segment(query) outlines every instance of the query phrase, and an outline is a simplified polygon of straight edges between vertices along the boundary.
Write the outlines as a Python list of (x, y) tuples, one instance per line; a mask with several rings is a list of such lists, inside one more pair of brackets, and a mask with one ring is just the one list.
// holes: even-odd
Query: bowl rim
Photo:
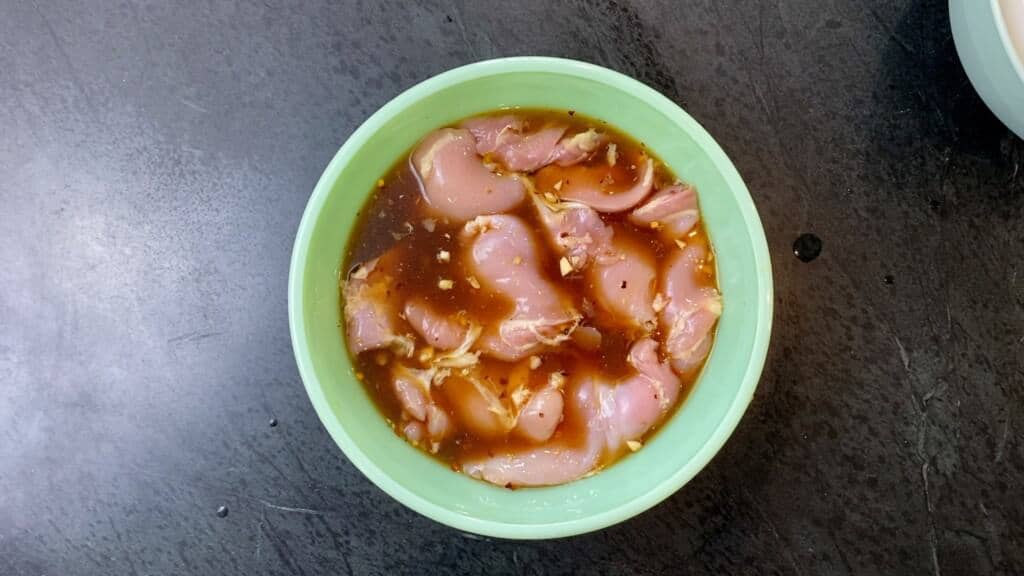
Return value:
[(1009, 30), (1002, 7), (1002, 0), (990, 0), (990, 2), (998, 34), (1002, 45), (1021, 84), (1024, 84), (1024, 57), (1018, 51), (1010, 37)]
[[(289, 272), (288, 303), (290, 333), (296, 362), (301, 378), (319, 419), (346, 456), (370, 481), (405, 506), (431, 519), (456, 529), (493, 537), (516, 539), (539, 539), (572, 536), (608, 527), (646, 511), (678, 490), (703, 469), (734, 431), (754, 394), (766, 359), (773, 317), (774, 291), (770, 257), (764, 230), (749, 192), (738, 172), (719, 145), (701, 125), (667, 97), (639, 81), (613, 70), (581, 61), (546, 56), (520, 56), (480, 61), (455, 68), (429, 78), (404, 91), (380, 108), (355, 130), (335, 154), (318, 181), (303, 213), (294, 243)], [(656, 485), (654, 489), (615, 507), (591, 515), (553, 523), (511, 523), (482, 519), (456, 512), (422, 498), (383, 472), (351, 439), (330, 407), (314, 369), (307, 341), (304, 315), (303, 286), (309, 247), (316, 221), (338, 176), (354, 154), (384, 125), (409, 105), (433, 93), (464, 82), (488, 76), (530, 72), (551, 73), (583, 77), (635, 96), (678, 122), (707, 154), (734, 196), (751, 240), (760, 298), (751, 355), (736, 395), (706, 442), (688, 462)]]

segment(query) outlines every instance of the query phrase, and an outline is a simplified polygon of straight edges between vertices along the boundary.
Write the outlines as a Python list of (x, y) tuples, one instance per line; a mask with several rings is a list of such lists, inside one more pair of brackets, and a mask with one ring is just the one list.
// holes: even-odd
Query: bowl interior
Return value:
[[(380, 487), (410, 507), (434, 519), (465, 530), (502, 537), (535, 538), (561, 536), (600, 528), (638, 513), (665, 498), (695, 474), (719, 448), (734, 427), (754, 391), (766, 350), (771, 317), (772, 290), (766, 240), (743, 182), (720, 149), (696, 122), (659, 94), (629, 78), (596, 66), (549, 58), (520, 58), (485, 62), (454, 70), (416, 86), (389, 103), (356, 131), (329, 166), (311, 198), (296, 241), (289, 295), (293, 343), (305, 385), (322, 421), (353, 463)], [(607, 121), (642, 141), (684, 179), (698, 187), (702, 212), (717, 255), (724, 308), (715, 345), (702, 377), (680, 410), (643, 449), (589, 479), (557, 487), (509, 491), (479, 482), (454, 472), (407, 444), (391, 431), (354, 375), (345, 351), (337, 287), (341, 257), (358, 209), (366, 199), (378, 177), (430, 130), (481, 112), (513, 106), (570, 109)]]

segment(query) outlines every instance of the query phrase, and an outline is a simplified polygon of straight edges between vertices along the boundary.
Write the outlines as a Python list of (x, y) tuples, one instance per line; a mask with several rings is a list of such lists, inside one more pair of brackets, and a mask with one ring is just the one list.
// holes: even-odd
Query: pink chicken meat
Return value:
[(444, 350), (454, 349), (465, 339), (468, 328), (451, 317), (442, 314), (422, 298), (414, 298), (405, 303), (404, 312), (407, 321), (418, 334), (431, 346)]
[(462, 463), (462, 470), (470, 475), (501, 486), (536, 486), (560, 484), (580, 478), (597, 466), (604, 444), (604, 435), (599, 426), (599, 405), (589, 385), (577, 385), (570, 389), (570, 398), (566, 408), (568, 417), (584, 423), (586, 436), (583, 446), (561, 440), (552, 440), (536, 447), (523, 450), (502, 452), (494, 455), (468, 459)]
[(486, 167), (475, 151), (475, 142), (469, 130), (446, 128), (431, 133), (417, 147), (410, 159), (415, 173), (420, 180), (423, 195), (430, 207), (440, 215), (458, 221), (466, 221), (483, 214), (495, 214), (511, 210), (525, 199), (525, 187), (517, 176), (495, 174)]
[(547, 243), (560, 256), (565, 256), (573, 270), (582, 270), (592, 262), (603, 256), (611, 257), (611, 243), (614, 229), (604, 223), (597, 212), (588, 206), (574, 202), (551, 202), (534, 193), (533, 200)]
[(506, 486), (534, 486), (560, 484), (578, 479), (597, 468), (604, 456), (618, 454), (627, 449), (627, 442), (638, 440), (666, 416), (679, 398), (680, 381), (667, 364), (660, 362), (657, 355), (657, 342), (645, 338), (634, 344), (627, 360), (636, 373), (617, 382), (611, 382), (603, 375), (591, 373), (581, 375), (570, 388), (570, 399), (566, 408), (568, 416), (584, 423), (584, 441), (580, 444), (557, 438), (534, 448), (508, 451), (491, 456), (469, 459), (463, 463), (463, 470), (469, 474), (495, 484)]
[(611, 256), (597, 259), (587, 272), (587, 289), (601, 309), (607, 313), (604, 324), (637, 328), (650, 332), (655, 326), (655, 314), (653, 306), (657, 276), (655, 257), (646, 246), (625, 237), (615, 236), (610, 245)]
[(721, 297), (716, 289), (700, 285), (697, 280), (697, 274), (707, 254), (706, 248), (700, 245), (692, 245), (681, 251), (674, 251), (665, 263), (662, 273), (662, 290), (668, 300), (659, 317), (664, 339), (663, 345), (675, 371), (681, 375), (691, 375), (700, 366), (710, 350), (713, 329), (722, 311)]
[(584, 166), (577, 166), (565, 171), (567, 177), (563, 179), (563, 184), (557, 192), (562, 199), (582, 203), (599, 212), (612, 213), (630, 210), (646, 198), (653, 188), (654, 182), (654, 167), (652, 158), (644, 158), (639, 165), (636, 180), (628, 188), (618, 189), (607, 182), (607, 172), (592, 170)]
[(552, 163), (567, 166), (589, 159), (603, 141), (603, 137), (592, 130), (566, 136), (567, 126), (559, 123), (549, 123), (533, 131), (528, 131), (522, 118), (512, 115), (478, 117), (464, 121), (461, 126), (471, 132), (476, 141), (476, 151), (483, 156), (494, 158), (510, 171), (530, 173)]
[(466, 252), (464, 260), (483, 287), (509, 299), (515, 305), (512, 314), (494, 326), (486, 328), (478, 343), (479, 348), (487, 355), (506, 361), (519, 360), (537, 351), (545, 345), (557, 345), (567, 339), (581, 318), (563, 292), (545, 276), (540, 267), (540, 257), (531, 232), (523, 221), (513, 215), (481, 216), (466, 224), (461, 235)]
[(692, 230), (699, 220), (699, 215), (696, 192), (693, 187), (677, 184), (663, 189), (657, 192), (642, 205), (633, 210), (629, 216), (629, 221), (638, 226), (656, 228), (662, 237), (670, 241), (683, 237)]
[(398, 250), (391, 250), (381, 256), (355, 267), (344, 282), (343, 289), (346, 334), (349, 346), (354, 354), (381, 348), (394, 347), (398, 353), (405, 355), (412, 353), (412, 342), (408, 337), (398, 333), (399, 320), (397, 313), (389, 299), (389, 286), (399, 271), (400, 262)]

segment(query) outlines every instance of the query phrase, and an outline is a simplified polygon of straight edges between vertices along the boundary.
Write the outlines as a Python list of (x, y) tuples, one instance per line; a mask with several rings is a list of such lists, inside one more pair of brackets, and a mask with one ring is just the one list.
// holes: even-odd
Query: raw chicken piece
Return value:
[(603, 337), (600, 331), (593, 327), (589, 326), (579, 326), (573, 333), (573, 341), (579, 348), (585, 351), (592, 352), (597, 350), (601, 347)]
[(715, 288), (700, 285), (697, 280), (698, 269), (706, 255), (706, 247), (694, 244), (681, 251), (673, 251), (666, 262), (662, 274), (662, 290), (669, 301), (660, 314), (661, 329), (664, 336), (664, 348), (676, 372), (684, 377), (699, 367), (710, 350), (713, 329), (722, 311), (722, 305), (719, 293)]
[(476, 141), (476, 149), (479, 154), (489, 156), (501, 162), (507, 169), (517, 172), (532, 172), (550, 163), (558, 145), (566, 129), (564, 125), (546, 125), (539, 130), (527, 133), (523, 131), (523, 121), (514, 116), (472, 118), (461, 125), (471, 132)]
[(441, 389), (453, 411), (454, 416), (465, 430), (486, 438), (494, 438), (502, 436), (514, 427), (515, 423), (497, 392), (484, 382), (475, 374), (465, 375), (458, 374), (447, 378), (442, 385)]
[(605, 140), (605, 136), (592, 129), (563, 138), (559, 142), (549, 161), (562, 166), (569, 166), (583, 161), (589, 158)]
[(609, 387), (599, 382), (595, 384), (601, 407), (600, 415), (606, 436), (608, 449), (613, 453), (621, 451), (626, 447), (626, 442), (639, 439), (668, 413), (679, 398), (680, 382), (667, 363), (662, 363), (658, 357), (658, 343), (651, 339), (645, 338), (634, 343), (629, 352), (628, 363), (638, 372)]
[(655, 257), (646, 246), (624, 236), (619, 235), (612, 238), (612, 247), (615, 257), (598, 259), (587, 271), (587, 288), (598, 306), (610, 316), (608, 324), (639, 328), (648, 332), (655, 328), (655, 315), (653, 304), (657, 279), (657, 274)]
[(358, 266), (350, 273), (343, 286), (346, 335), (350, 351), (355, 355), (368, 350), (391, 347), (401, 356), (410, 356), (413, 351), (413, 341), (407, 336), (398, 334), (397, 312), (388, 298), (389, 289), (399, 258), (398, 251), (392, 250), (383, 255)]
[(486, 437), (499, 437), (513, 431), (520, 436), (538, 442), (546, 441), (552, 435), (562, 416), (563, 404), (561, 393), (564, 377), (559, 373), (553, 373), (545, 385), (534, 391), (529, 388), (532, 372), (529, 361), (522, 361), (510, 367), (503, 362), (490, 362), (450, 375), (445, 379), (441, 389), (455, 416), (467, 430)]
[(652, 158), (646, 158), (640, 167), (641, 171), (635, 183), (625, 190), (610, 189), (604, 181), (610, 173), (607, 169), (599, 169), (587, 166), (575, 166), (564, 170), (563, 184), (557, 194), (563, 199), (574, 201), (584, 204), (600, 212), (619, 212), (631, 209), (647, 197), (653, 187), (654, 167)]
[(482, 214), (494, 214), (508, 211), (520, 203), (525, 198), (525, 187), (517, 176), (497, 175), (487, 169), (475, 152), (475, 141), (468, 130), (445, 128), (431, 133), (419, 144), (410, 159), (414, 171), (420, 180), (422, 192), (429, 206), (442, 215), (458, 221), (465, 221)]
[[(410, 440), (419, 441), (426, 438), (435, 444), (445, 438), (452, 431), (451, 423), (447, 414), (435, 404), (431, 396), (431, 385), (436, 372), (430, 369), (424, 370), (411, 368), (397, 363), (392, 369), (392, 382), (395, 394), (405, 414), (416, 422), (425, 423), (425, 426), (415, 427), (406, 426), (403, 431)], [(409, 436), (410, 432), (419, 438)]]
[(433, 403), (427, 406), (427, 433), (429, 438), (435, 442), (439, 442), (449, 435), (452, 430), (452, 426), (450, 418), (446, 412)]
[(462, 463), (462, 470), (470, 475), (501, 486), (534, 486), (562, 484), (580, 478), (595, 468), (605, 443), (604, 431), (600, 426), (598, 404), (589, 378), (581, 378), (570, 394), (567, 410), (567, 417), (575, 418), (587, 423), (586, 438), (582, 446), (562, 440), (551, 440), (535, 448), (524, 450), (510, 451), (480, 458), (470, 458)]
[(635, 209), (629, 216), (629, 221), (637, 226), (646, 227), (656, 226), (661, 236), (670, 242), (683, 237), (695, 226), (699, 219), (699, 215), (696, 191), (693, 187), (676, 184), (658, 191), (647, 202)]
[(559, 379), (555, 379), (538, 391), (528, 400), (519, 413), (515, 430), (519, 435), (534, 442), (544, 442), (551, 438), (562, 418), (564, 403), (561, 389), (557, 383)]
[(429, 345), (444, 350), (450, 350), (456, 348), (465, 339), (468, 328), (450, 316), (446, 316), (438, 312), (427, 302), (421, 298), (415, 298), (405, 303), (404, 312), (406, 319), (413, 328)]
[(555, 198), (548, 199), (538, 194), (533, 194), (532, 199), (545, 231), (546, 240), (559, 256), (564, 256), (571, 270), (563, 271), (563, 275), (586, 268), (589, 263), (603, 254), (608, 254), (613, 234), (612, 228), (604, 223), (598, 213), (593, 209), (581, 203), (560, 201)]
[(583, 445), (570, 444), (563, 440), (554, 440), (532, 449), (505, 452), (482, 458), (475, 458), (463, 462), (463, 472), (501, 486), (531, 486), (559, 484), (578, 479), (594, 469), (602, 455), (619, 453), (627, 449), (627, 442), (639, 439), (661, 420), (678, 401), (681, 383), (669, 366), (659, 360), (656, 341), (646, 338), (634, 343), (627, 360), (637, 373), (616, 383), (599, 374), (584, 374), (578, 377), (566, 408), (568, 417), (581, 418), (586, 430)]
[(532, 132), (526, 132), (524, 119), (511, 115), (472, 118), (465, 121), (460, 126), (469, 130), (476, 140), (476, 151), (482, 155), (488, 155), (499, 161), (511, 171), (532, 172), (553, 163), (564, 167), (579, 163), (591, 157), (605, 140), (605, 136), (592, 129), (563, 137), (567, 127), (559, 124), (550, 124)]
[(521, 359), (535, 352), (545, 345), (553, 346), (567, 340), (580, 319), (580, 315), (558, 288), (543, 275), (540, 266), (540, 257), (529, 229), (518, 217), (506, 215), (481, 216), (466, 224), (462, 232), (462, 240), (467, 254), (464, 259), (473, 274), (485, 288), (506, 296), (514, 303), (514, 309), (508, 317), (495, 326), (488, 327), (478, 342), (478, 348), (486, 354), (499, 359), (513, 361)]
[(502, 115), (500, 116), (484, 116), (472, 118), (462, 122), (460, 126), (465, 129), (469, 130), (475, 139), (477, 152), (481, 155), (485, 155), (493, 153), (502, 145), (519, 138), (524, 126), (522, 119), (513, 115)]
[(426, 432), (423, 423), (418, 421), (409, 421), (402, 429), (402, 433), (408, 440), (414, 444), (420, 444), (426, 437)]
[(430, 375), (423, 374), (423, 371), (412, 369), (399, 364), (392, 371), (392, 381), (395, 395), (403, 409), (407, 414), (416, 420), (422, 421), (426, 419), (428, 402), (426, 394), (429, 394)]

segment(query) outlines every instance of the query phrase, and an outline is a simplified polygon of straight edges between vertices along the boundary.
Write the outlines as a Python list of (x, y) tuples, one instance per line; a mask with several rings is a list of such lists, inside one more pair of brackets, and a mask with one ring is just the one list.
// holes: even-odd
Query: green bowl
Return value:
[[(291, 336), (298, 367), (309, 396), (324, 426), (352, 463), (387, 494), (425, 516), (463, 531), (504, 538), (531, 539), (562, 537), (600, 529), (632, 517), (670, 496), (703, 468), (734, 430), (754, 393), (767, 352), (772, 318), (773, 290), (769, 252), (756, 209), (739, 174), (719, 146), (697, 122), (664, 96), (627, 76), (594, 65), (555, 58), (523, 57), (484, 61), (448, 71), (416, 85), (382, 107), (354, 132), (329, 164), (313, 191), (298, 229), (290, 267), (289, 310)], [(603, 119), (645, 143), (682, 178), (698, 187), (703, 218), (715, 249), (724, 307), (715, 344), (699, 381), (680, 409), (643, 448), (594, 476), (562, 486), (509, 490), (493, 486), (456, 472), (406, 443), (389, 428), (360, 382), (356, 380), (345, 347), (339, 303), (338, 282), (343, 251), (359, 209), (373, 189), (375, 181), (429, 131), (469, 116), (505, 107), (534, 107), (576, 110), (588, 116)]]

